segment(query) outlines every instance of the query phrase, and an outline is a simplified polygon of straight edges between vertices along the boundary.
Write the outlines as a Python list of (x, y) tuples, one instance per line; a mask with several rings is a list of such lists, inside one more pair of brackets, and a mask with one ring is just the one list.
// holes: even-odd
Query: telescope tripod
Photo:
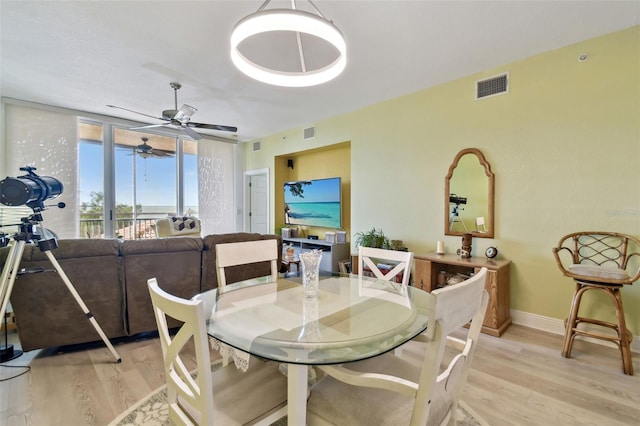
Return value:
[(452, 210), (449, 221), (450, 226), (448, 230), (452, 231), (455, 223), (460, 223), (462, 226), (465, 232), (468, 232), (467, 228), (464, 222), (460, 217), (458, 211), (460, 206), (456, 205)]
[[(20, 239), (9, 243), (10, 249), (0, 279), (0, 299), (2, 303), (0, 306), (0, 318), (5, 318), (6, 310), (25, 248), (26, 239)], [(122, 361), (120, 357), (97, 322), (93, 315), (89, 310), (65, 273), (49, 249), (41, 244), (40, 248), (46, 255), (56, 271), (63, 281), (67, 288), (113, 355), (118, 363)], [(13, 346), (9, 347), (8, 342), (6, 342), (5, 355), (0, 361), (3, 362), (15, 358), (21, 354), (15, 355), (13, 351)]]

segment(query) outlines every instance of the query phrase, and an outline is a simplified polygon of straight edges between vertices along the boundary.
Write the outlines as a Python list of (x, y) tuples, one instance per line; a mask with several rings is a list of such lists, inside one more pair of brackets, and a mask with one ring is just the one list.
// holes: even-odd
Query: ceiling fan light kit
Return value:
[(148, 137), (142, 137), (143, 144), (136, 146), (135, 151), (138, 154), (143, 158), (156, 157), (172, 157), (176, 154), (172, 151), (170, 151), (153, 148), (152, 146), (148, 144)]
[[(277, 9), (263, 10), (271, 0), (267, 0), (256, 12), (247, 16), (239, 21), (233, 29), (230, 41), (231, 53), (231, 60), (238, 69), (249, 77), (267, 84), (286, 87), (305, 87), (323, 84), (335, 78), (342, 73), (346, 66), (347, 56), (346, 42), (340, 30), (330, 21), (325, 18), (313, 3), (309, 0), (317, 14), (295, 9), (295, 0), (292, 0), (292, 9)], [(266, 68), (252, 61), (240, 52), (239, 45), (245, 40), (250, 37), (272, 31), (287, 31), (307, 34), (320, 38), (334, 46), (338, 52), (337, 58), (327, 65), (316, 70), (307, 71), (300, 36), (297, 37), (301, 66), (301, 71), (295, 72), (289, 72)]]

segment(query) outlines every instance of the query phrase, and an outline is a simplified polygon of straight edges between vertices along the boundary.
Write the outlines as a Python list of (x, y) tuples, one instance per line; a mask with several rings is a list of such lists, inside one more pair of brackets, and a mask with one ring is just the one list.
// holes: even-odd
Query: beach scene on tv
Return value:
[(288, 225), (294, 225), (313, 226), (331, 228), (341, 228), (341, 185), (340, 178), (329, 178), (305, 181), (290, 182), (284, 183), (285, 216), (285, 223)]

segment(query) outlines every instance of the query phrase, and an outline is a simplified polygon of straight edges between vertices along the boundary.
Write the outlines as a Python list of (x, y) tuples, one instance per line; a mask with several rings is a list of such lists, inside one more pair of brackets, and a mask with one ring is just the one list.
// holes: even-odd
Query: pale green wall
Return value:
[[(302, 128), (262, 138), (262, 151), (254, 153), (248, 143), (245, 150), (245, 169), (273, 168), (273, 156), (351, 140), (351, 234), (376, 226), (382, 228), (389, 237), (402, 240), (416, 253), (434, 250), (436, 241), (443, 238), (450, 253), (460, 246), (460, 237), (444, 237), (444, 177), (456, 153), (463, 148), (476, 147), (484, 153), (496, 176), (495, 239), (473, 239), (473, 253), (480, 256), (491, 243), (499, 248), (500, 256), (513, 261), (511, 276), (511, 309), (559, 319), (566, 317), (573, 288), (571, 281), (560, 276), (550, 251), (562, 235), (579, 230), (610, 230), (640, 235), (640, 26), (579, 43), (324, 121), (315, 121), (318, 136), (312, 141), (302, 141)], [(510, 74), (509, 94), (474, 101), (475, 81), (505, 72)], [(640, 310), (632, 308), (640, 305), (640, 282), (623, 290), (629, 328), (640, 335)], [(590, 56), (586, 62), (578, 62), (578, 56), (586, 51)]]

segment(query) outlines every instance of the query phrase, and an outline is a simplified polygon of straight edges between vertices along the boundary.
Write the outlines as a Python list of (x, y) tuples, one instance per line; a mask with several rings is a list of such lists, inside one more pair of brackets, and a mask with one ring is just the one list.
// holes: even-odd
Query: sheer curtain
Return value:
[(26, 174), (18, 168), (28, 166), (37, 167), (35, 173), (41, 176), (50, 176), (62, 182), (64, 189), (60, 197), (44, 202), (49, 206), (63, 201), (67, 206), (62, 209), (53, 206), (43, 212), (43, 225), (55, 233), (60, 238), (73, 238), (77, 236), (79, 224), (78, 218), (77, 149), (77, 136), (78, 120), (76, 116), (9, 104), (5, 104), (6, 154), (6, 166), (7, 174), (12, 177), (21, 176)]
[(228, 143), (206, 140), (199, 140), (198, 146), (199, 192), (199, 209), (202, 226), (202, 235), (235, 232), (234, 183), (234, 145)]

